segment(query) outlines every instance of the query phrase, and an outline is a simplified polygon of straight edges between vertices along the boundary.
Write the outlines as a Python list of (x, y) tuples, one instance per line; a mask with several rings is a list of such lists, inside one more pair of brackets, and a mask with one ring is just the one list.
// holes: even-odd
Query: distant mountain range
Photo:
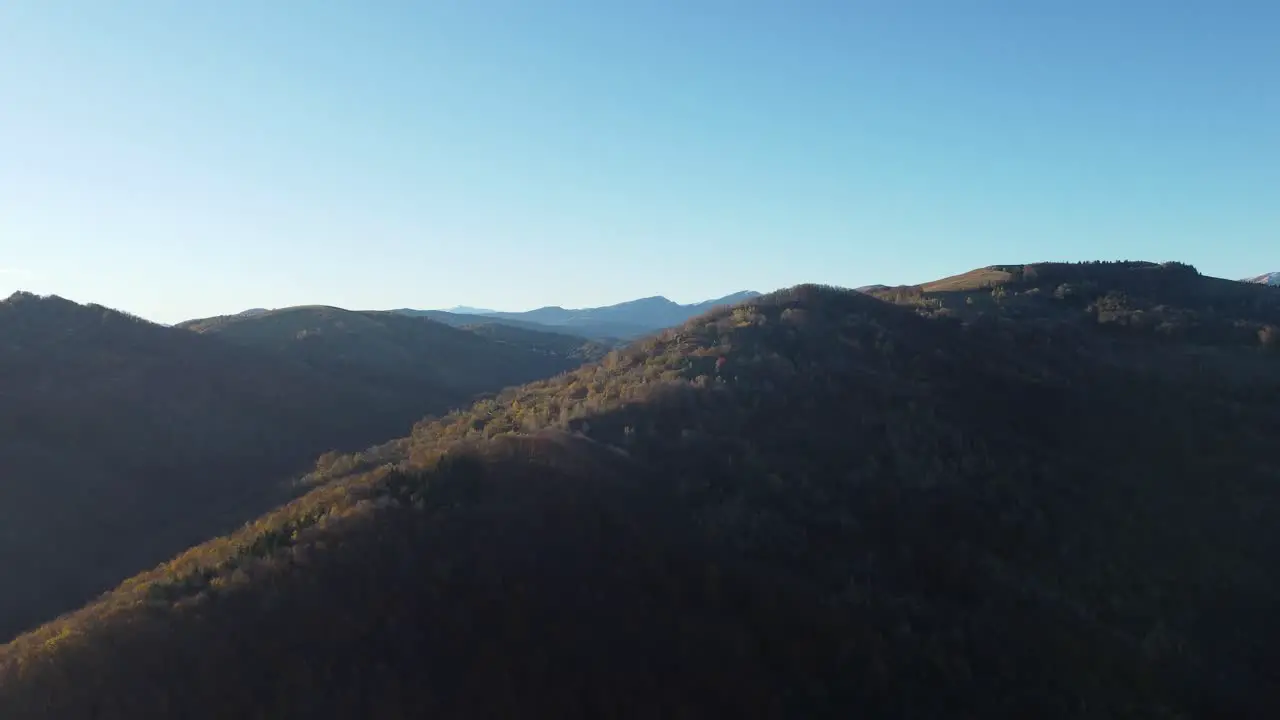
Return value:
[(1245, 279), (1244, 282), (1276, 286), (1280, 286), (1280, 272), (1271, 272), (1256, 277)]
[(723, 297), (692, 304), (680, 304), (661, 296), (648, 297), (603, 307), (573, 309), (551, 306), (523, 312), (499, 312), (461, 306), (447, 310), (419, 310), (404, 308), (391, 311), (399, 314), (428, 317), (455, 326), (473, 325), (486, 319), (529, 329), (566, 332), (595, 339), (630, 339), (679, 324), (717, 307), (734, 304), (759, 296), (756, 291), (743, 291)]

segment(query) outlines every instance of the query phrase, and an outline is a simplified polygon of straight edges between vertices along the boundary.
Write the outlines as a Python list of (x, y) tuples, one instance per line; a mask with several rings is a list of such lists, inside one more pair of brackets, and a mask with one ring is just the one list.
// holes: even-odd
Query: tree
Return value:
[(1272, 349), (1280, 349), (1280, 329), (1273, 325), (1266, 325), (1258, 331), (1258, 336), (1260, 344), (1265, 348)]

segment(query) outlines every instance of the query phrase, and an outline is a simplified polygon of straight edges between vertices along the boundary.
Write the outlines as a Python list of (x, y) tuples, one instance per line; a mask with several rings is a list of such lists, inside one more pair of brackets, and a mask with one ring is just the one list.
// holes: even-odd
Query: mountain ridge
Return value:
[[(425, 420), (368, 459), (325, 465), (312, 492), (223, 538), (213, 539), (124, 584), (97, 602), (0, 648), (0, 709), (8, 716), (137, 717), (161, 712), (191, 717), (510, 716), (944, 716), (1077, 717), (1082, 707), (1101, 715), (1215, 717), (1262, 716), (1280, 659), (1272, 645), (1280, 587), (1271, 569), (1280, 549), (1268, 520), (1280, 507), (1271, 458), (1280, 420), (1280, 370), (1255, 337), (1233, 331), (1235, 311), (1255, 324), (1276, 318), (1270, 291), (1203, 278), (1186, 265), (1004, 266), (997, 286), (981, 279), (862, 292), (804, 285), (707, 313), (565, 374), (514, 388), (438, 419)], [(1164, 333), (1141, 319), (1146, 316), (1214, 322), (1203, 332)], [(1212, 369), (1234, 372), (1240, 361), (1259, 365), (1257, 382), (1226, 385)]]
[[(493, 312), (477, 313), (474, 317), (495, 321), (513, 323), (532, 329), (556, 328), (569, 330), (596, 339), (631, 339), (682, 323), (690, 318), (719, 306), (735, 304), (761, 295), (755, 291), (742, 291), (719, 298), (688, 304), (679, 304), (663, 296), (651, 296), (605, 306), (585, 308), (566, 308), (559, 306), (548, 306), (520, 312)], [(452, 318), (463, 314), (443, 311), (399, 309), (393, 312), (422, 315), (451, 324), (463, 324), (469, 320), (475, 322), (469, 313), (465, 319)]]
[(298, 493), (288, 480), (310, 469), (316, 456), (328, 450), (353, 451), (401, 433), (425, 415), (446, 412), (506, 387), (571, 369), (605, 352), (587, 340), (528, 331), (476, 332), (392, 314), (366, 314), (319, 306), (220, 317), (168, 327), (98, 305), (83, 305), (55, 296), (17, 293), (0, 304), (0, 546), (0, 636), (6, 638), (80, 604), (132, 574), (200, 540), (225, 531)]

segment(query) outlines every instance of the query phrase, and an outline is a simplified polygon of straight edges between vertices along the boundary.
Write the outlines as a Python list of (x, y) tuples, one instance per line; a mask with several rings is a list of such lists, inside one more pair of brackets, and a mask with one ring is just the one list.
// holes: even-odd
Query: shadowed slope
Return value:
[(500, 342), (424, 320), (380, 314), (369, 316), (333, 309), (267, 312), (205, 322), (202, 333), (159, 326), (98, 306), (84, 306), (58, 298), (20, 294), (0, 303), (0, 588), (0, 638), (6, 638), (81, 604), (131, 574), (277, 505), (297, 491), (283, 481), (306, 470), (320, 452), (336, 448), (349, 451), (400, 433), (423, 416), (470, 403), (476, 395), (576, 367), (583, 359), (512, 340)]
[(236, 316), (190, 321), (180, 327), (249, 347), (264, 350), (361, 383), (385, 394), (384, 404), (393, 404), (412, 388), (445, 389), (452, 393), (451, 402), (461, 402), (476, 394), (556, 374), (580, 365), (587, 340), (558, 336), (552, 340), (530, 331), (517, 335), (519, 329), (511, 328), (498, 343), (497, 332), (471, 332), (424, 318), (406, 316), (390, 312), (359, 312), (324, 306), (298, 306), (248, 317)]

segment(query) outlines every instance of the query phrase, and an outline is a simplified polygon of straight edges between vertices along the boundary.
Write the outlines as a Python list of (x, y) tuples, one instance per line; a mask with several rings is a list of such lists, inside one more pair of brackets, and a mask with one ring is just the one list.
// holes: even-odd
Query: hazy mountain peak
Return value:
[(606, 308), (629, 308), (654, 307), (679, 307), (679, 305), (664, 296), (651, 296), (628, 301), (626, 301), (609, 306)]
[(477, 317), (533, 329), (567, 332), (598, 339), (633, 338), (682, 323), (695, 316), (719, 306), (734, 304), (762, 295), (756, 291), (740, 291), (723, 297), (689, 304), (681, 304), (659, 294), (600, 307), (568, 308), (559, 305), (547, 306), (521, 312), (506, 312), (484, 311), (462, 305), (448, 311), (424, 311), (401, 309), (392, 312), (410, 315), (425, 315), (449, 324), (470, 324)]
[(1243, 282), (1275, 286), (1280, 286), (1280, 272), (1272, 272), (1243, 280)]
[(752, 290), (746, 290), (744, 291), (740, 291), (730, 294), (712, 302), (728, 301), (742, 299), (748, 299), (758, 297), (763, 297), (763, 293)]

